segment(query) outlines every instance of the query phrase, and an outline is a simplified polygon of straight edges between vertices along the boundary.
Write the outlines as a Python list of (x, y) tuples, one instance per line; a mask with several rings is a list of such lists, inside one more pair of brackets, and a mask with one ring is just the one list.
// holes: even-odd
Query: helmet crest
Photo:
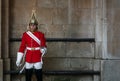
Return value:
[(34, 9), (33, 8), (31, 18), (29, 22), (29, 24), (34, 24), (38, 25), (38, 22), (36, 18), (36, 14)]

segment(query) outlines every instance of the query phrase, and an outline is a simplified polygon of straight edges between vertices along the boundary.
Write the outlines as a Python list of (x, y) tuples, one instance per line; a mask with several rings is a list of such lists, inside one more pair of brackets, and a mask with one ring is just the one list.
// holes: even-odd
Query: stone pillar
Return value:
[(103, 23), (102, 10), (102, 0), (96, 0), (96, 25), (95, 32), (96, 46), (96, 54), (95, 52), (96, 56), (94, 57), (98, 58), (102, 58), (102, 52), (103, 54), (102, 50), (103, 36), (103, 28), (102, 21)]
[[(9, 0), (3, 0), (2, 3), (2, 51), (3, 65), (4, 71), (9, 71), (10, 69), (10, 65), (9, 52)], [(10, 75), (4, 75), (3, 78), (4, 76), (4, 81), (10, 81)]]
[(3, 62), (1, 56), (1, 7), (2, 9), (1, 4), (2, 3), (1, 0), (0, 1), (0, 67), (1, 65), (0, 72), (0, 81), (3, 81)]
[[(96, 0), (96, 26), (95, 30), (96, 34), (95, 32), (96, 36), (95, 34), (96, 42), (96, 54), (95, 52), (96, 56), (95, 55), (96, 58), (107, 59), (109, 57), (107, 51), (107, 31), (106, 16), (106, 0)], [(96, 78), (98, 79), (95, 78), (99, 76), (94, 76), (95, 81), (99, 81), (101, 78), (103, 74), (102, 73), (104, 68), (103, 67), (103, 62), (104, 61), (100, 60), (97, 62), (98, 61), (95, 62), (97, 67), (95, 67), (96, 69), (94, 70), (98, 70), (97, 69), (101, 71), (101, 73), (100, 78)], [(99, 64), (99, 68), (98, 66)]]

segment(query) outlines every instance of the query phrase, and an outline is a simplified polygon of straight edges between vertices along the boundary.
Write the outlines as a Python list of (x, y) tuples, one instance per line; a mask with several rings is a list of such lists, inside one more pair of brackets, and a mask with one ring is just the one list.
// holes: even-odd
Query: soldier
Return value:
[(46, 44), (46, 40), (43, 33), (39, 31), (38, 30), (38, 23), (35, 17), (35, 13), (33, 11), (32, 18), (30, 19), (28, 31), (23, 33), (21, 44), (18, 52), (17, 53), (17, 58), (16, 63), (17, 67), (19, 67), (21, 63), (21, 61), (23, 57), (25, 51), (26, 49), (25, 64), (25, 69), (26, 81), (31, 81), (32, 73), (33, 73), (33, 69), (34, 69), (37, 80), (38, 81), (42, 81), (42, 66), (43, 62), (42, 61), (42, 57), (46, 52), (47, 51)]

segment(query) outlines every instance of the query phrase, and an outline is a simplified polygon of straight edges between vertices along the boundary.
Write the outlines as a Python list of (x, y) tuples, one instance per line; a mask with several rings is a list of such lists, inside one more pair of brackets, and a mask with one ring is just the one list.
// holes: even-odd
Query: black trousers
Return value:
[(26, 69), (25, 72), (26, 81), (31, 81), (32, 77), (33, 71), (34, 70), (36, 78), (37, 78), (37, 81), (42, 81), (42, 69)]

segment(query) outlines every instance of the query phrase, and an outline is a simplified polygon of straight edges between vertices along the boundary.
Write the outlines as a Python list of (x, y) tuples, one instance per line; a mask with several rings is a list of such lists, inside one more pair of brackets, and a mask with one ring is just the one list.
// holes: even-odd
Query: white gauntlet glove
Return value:
[(22, 52), (18, 52), (17, 55), (16, 66), (19, 67), (23, 56), (23, 53)]
[(40, 49), (40, 50), (42, 54), (42, 56), (47, 52), (47, 48), (45, 47), (43, 48)]

